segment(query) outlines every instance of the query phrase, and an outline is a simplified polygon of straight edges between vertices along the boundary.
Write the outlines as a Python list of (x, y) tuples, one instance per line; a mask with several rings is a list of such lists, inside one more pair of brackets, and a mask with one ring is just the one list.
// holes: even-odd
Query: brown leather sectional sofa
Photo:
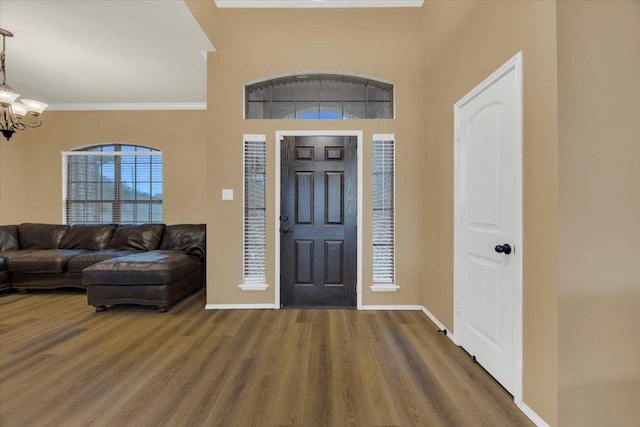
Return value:
[(0, 291), (2, 290), (9, 289), (11, 288), (11, 284), (8, 271), (7, 272), (7, 267), (6, 262), (4, 258), (0, 258)]
[(104, 311), (109, 305), (126, 303), (158, 306), (159, 311), (165, 311), (180, 298), (200, 288), (205, 282), (205, 257), (206, 229), (204, 224), (185, 224), (175, 225), (155, 224), (133, 225), (78, 225), (71, 227), (64, 225), (24, 223), (26, 224), (0, 226), (0, 289), (15, 288), (25, 292), (30, 289), (48, 289), (64, 287), (73, 287), (87, 289), (88, 303), (96, 307), (96, 311)]

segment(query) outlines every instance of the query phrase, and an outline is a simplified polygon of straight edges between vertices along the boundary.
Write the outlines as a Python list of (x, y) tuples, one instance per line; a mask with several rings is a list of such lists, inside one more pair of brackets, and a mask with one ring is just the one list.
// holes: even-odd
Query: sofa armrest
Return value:
[(201, 244), (194, 245), (188, 248), (187, 253), (189, 255), (194, 256), (201, 260), (205, 258), (206, 251), (205, 250), (204, 244), (200, 243)]

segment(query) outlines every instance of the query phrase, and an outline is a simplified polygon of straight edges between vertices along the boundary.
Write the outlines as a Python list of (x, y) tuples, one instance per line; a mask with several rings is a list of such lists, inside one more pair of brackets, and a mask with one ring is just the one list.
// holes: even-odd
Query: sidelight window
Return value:
[(69, 224), (124, 223), (128, 224), (145, 223), (162, 223), (163, 204), (163, 163), (161, 151), (152, 148), (134, 145), (112, 144), (92, 146), (62, 153), (63, 167), (63, 222)]
[(327, 74), (304, 74), (267, 80), (245, 86), (245, 118), (250, 119), (393, 119), (393, 84), (354, 76)]
[(373, 210), (372, 214), (373, 220), (372, 228), (373, 248), (373, 284), (370, 288), (374, 291), (394, 291), (399, 288), (395, 283), (395, 158), (395, 135), (373, 135), (372, 171), (373, 203)]
[(264, 135), (244, 135), (244, 228), (243, 283), (239, 287), (244, 290), (263, 290), (267, 289), (266, 280), (266, 185), (265, 181), (266, 175), (266, 139)]

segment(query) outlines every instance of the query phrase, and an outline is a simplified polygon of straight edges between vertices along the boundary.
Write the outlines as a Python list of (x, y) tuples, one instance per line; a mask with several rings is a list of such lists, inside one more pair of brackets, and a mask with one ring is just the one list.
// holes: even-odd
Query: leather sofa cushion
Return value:
[(0, 227), (0, 251), (19, 250), (18, 226), (16, 225), (4, 225)]
[(86, 225), (80, 224), (72, 227), (63, 237), (60, 244), (60, 248), (65, 249), (84, 249), (97, 251), (106, 249), (116, 227), (114, 224), (100, 225)]
[(100, 251), (85, 253), (74, 257), (69, 261), (67, 266), (68, 272), (75, 273), (81, 272), (86, 268), (103, 261), (113, 258), (135, 254), (141, 252), (134, 250), (103, 250), (105, 251)]
[(204, 256), (204, 250), (206, 242), (206, 226), (203, 224), (182, 224), (178, 225), (170, 225), (166, 227), (161, 244), (159, 249), (164, 250), (175, 250), (190, 253), (201, 250), (203, 252), (200, 256)]
[(74, 257), (87, 252), (82, 250), (73, 250), (51, 249), (49, 250), (42, 250), (25, 253), (18, 255), (7, 260), (9, 272), (14, 272), (34, 274), (37, 273), (61, 273), (66, 272), (68, 262)]
[(19, 230), (19, 240), (21, 249), (58, 249), (62, 239), (67, 232), (69, 227), (65, 225), (43, 224), (29, 223), (25, 223), (18, 226)]
[(93, 265), (83, 271), (83, 283), (88, 286), (94, 284), (121, 285), (151, 285), (168, 284), (194, 273), (199, 272), (201, 263), (198, 259), (182, 252), (157, 250), (123, 257), (113, 258)]
[(2, 258), (8, 261), (10, 259), (30, 253), (36, 252), (36, 250), (10, 250), (8, 251), (0, 251), (0, 258)]
[(116, 228), (108, 245), (108, 249), (129, 249), (149, 251), (157, 249), (160, 243), (165, 228), (165, 224), (145, 224), (143, 225), (121, 225)]

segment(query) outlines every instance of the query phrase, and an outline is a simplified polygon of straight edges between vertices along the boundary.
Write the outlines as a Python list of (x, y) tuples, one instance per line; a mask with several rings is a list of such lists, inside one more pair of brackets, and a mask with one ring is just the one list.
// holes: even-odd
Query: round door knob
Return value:
[(504, 244), (495, 246), (494, 250), (498, 253), (503, 253), (507, 255), (511, 253), (513, 251), (512, 250), (511, 246), (507, 243)]

